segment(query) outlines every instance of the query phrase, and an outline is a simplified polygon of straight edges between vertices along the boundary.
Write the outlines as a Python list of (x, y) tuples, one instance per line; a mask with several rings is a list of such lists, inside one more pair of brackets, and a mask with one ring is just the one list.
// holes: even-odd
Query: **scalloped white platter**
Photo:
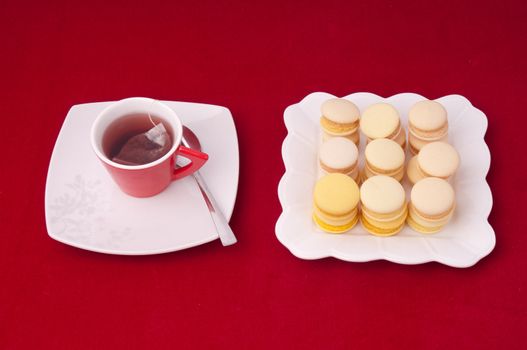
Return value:
[[(345, 234), (328, 234), (318, 229), (312, 220), (312, 191), (316, 181), (320, 176), (317, 153), (321, 140), (321, 131), (319, 126), (320, 106), (325, 100), (336, 97), (328, 93), (316, 92), (307, 96), (300, 102), (285, 109), (284, 119), (288, 132), (282, 146), (282, 155), (286, 170), (278, 186), (278, 195), (282, 208), (282, 212), (276, 224), (276, 236), (280, 242), (299, 258), (312, 260), (330, 257), (352, 262), (363, 262), (382, 259), (402, 264), (417, 264), (434, 261), (454, 267), (470, 267), (491, 252), (495, 245), (495, 234), (487, 219), (492, 208), (492, 194), (486, 178), (490, 165), (490, 153), (484, 139), (488, 121), (484, 113), (476, 108), (463, 96), (451, 95), (436, 99), (447, 109), (449, 124), (449, 142), (459, 151), (461, 162), (460, 167), (451, 182), (456, 192), (456, 210), (450, 222), (441, 232), (431, 235), (424, 235), (416, 232), (406, 225), (399, 234), (389, 237), (378, 237), (368, 234), (359, 223)], [(385, 98), (369, 93), (356, 93), (343, 97), (357, 104), (361, 112), (369, 105), (379, 102), (388, 102), (398, 109), (403, 125), (407, 131), (408, 112), (413, 104), (427, 98), (413, 93), (404, 93)], [(361, 156), (359, 163), (363, 164), (364, 138), (362, 134), (359, 148)], [(407, 192), (407, 199), (411, 186), (404, 180), (403, 184)], [(411, 155), (407, 151), (407, 162)]]
[[(188, 177), (174, 182), (160, 194), (147, 198), (134, 198), (123, 193), (112, 180), (91, 148), (89, 137), (91, 126), (97, 115), (112, 102), (101, 102), (74, 105), (68, 113), (56, 141), (49, 165), (45, 195), (45, 209), (47, 230), (50, 237), (65, 244), (96, 252), (127, 255), (144, 255), (171, 252), (199, 245), (217, 239), (218, 235), (203, 197), (193, 177)], [(233, 211), (238, 185), (239, 159), (236, 129), (230, 112), (226, 107), (195, 103), (162, 101), (176, 112), (184, 124), (193, 130), (198, 137), (204, 152), (209, 153), (209, 161), (199, 170), (228, 220)]]

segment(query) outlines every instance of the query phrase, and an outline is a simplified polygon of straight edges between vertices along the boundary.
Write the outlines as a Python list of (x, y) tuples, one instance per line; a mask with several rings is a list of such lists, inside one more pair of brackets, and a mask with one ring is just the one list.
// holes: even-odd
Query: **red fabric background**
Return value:
[[(0, 2), (0, 37), (2, 169), (0, 173), (0, 349), (82, 348), (341, 348), (527, 348), (526, 255), (527, 236), (519, 222), (525, 214), (525, 114), (519, 107), (526, 97), (527, 9), (526, 1), (470, 2), (329, 1), (253, 4), (249, 2), (187, 1), (172, 2), (102, 1), (40, 3), (6, 0)], [(410, 90), (434, 99), (455, 92), (464, 95), (489, 116), (487, 139), (492, 155), (492, 164), (488, 179), (495, 199), (490, 221), (496, 232), (497, 246), (489, 256), (470, 269), (456, 269), (434, 263), (408, 267), (387, 262), (348, 263), (332, 259), (305, 261), (296, 258), (275, 239), (274, 224), (281, 211), (275, 189), (284, 170), (279, 149), (286, 132), (281, 116), (284, 109), (315, 90), (341, 95), (364, 90), (386, 96)], [(202, 102), (227, 106), (232, 111), (238, 131), (241, 161), (239, 191), (232, 223), (240, 243), (224, 249), (218, 241), (193, 249), (159, 256), (135, 257), (110, 256), (84, 251), (55, 242), (46, 235), (43, 201), (47, 167), (56, 136), (70, 106), (80, 103), (112, 100), (139, 95), (161, 99)]]

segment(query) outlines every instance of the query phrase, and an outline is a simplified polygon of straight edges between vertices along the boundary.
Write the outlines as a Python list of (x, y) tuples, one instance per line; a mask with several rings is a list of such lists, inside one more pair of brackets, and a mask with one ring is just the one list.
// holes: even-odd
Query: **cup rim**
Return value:
[[(91, 145), (98, 158), (105, 163), (113, 167), (126, 170), (140, 170), (154, 167), (164, 162), (169, 158), (173, 156), (175, 152), (180, 146), (182, 134), (182, 124), (176, 112), (161, 101), (155, 99), (144, 97), (131, 97), (119, 100), (112, 103), (101, 111), (97, 116), (91, 127)], [(139, 165), (126, 165), (115, 162), (110, 159), (99, 149), (96, 137), (97, 128), (106, 114), (116, 108), (131, 101), (139, 101), (143, 103), (158, 103), (161, 108), (165, 110), (167, 114), (171, 115), (176, 125), (171, 124), (175, 135), (172, 146), (166, 154), (160, 158), (152, 162)]]

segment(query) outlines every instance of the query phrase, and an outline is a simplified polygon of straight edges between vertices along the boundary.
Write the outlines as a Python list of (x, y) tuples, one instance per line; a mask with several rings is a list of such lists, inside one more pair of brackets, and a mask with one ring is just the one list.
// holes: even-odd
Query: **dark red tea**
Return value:
[[(161, 118), (156, 116), (140, 113), (126, 115), (112, 122), (107, 128), (103, 136), (102, 145), (105, 155), (110, 159), (118, 163), (129, 165), (140, 165), (152, 162), (164, 156), (172, 147), (172, 141), (174, 138), (173, 131), (169, 124)], [(148, 139), (144, 134), (160, 123), (166, 128), (167, 135), (166, 142), (162, 145), (156, 144)]]

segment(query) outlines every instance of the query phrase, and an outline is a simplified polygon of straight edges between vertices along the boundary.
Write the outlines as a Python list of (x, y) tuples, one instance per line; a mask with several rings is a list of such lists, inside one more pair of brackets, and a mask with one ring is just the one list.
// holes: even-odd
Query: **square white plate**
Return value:
[[(46, 184), (45, 201), (46, 224), (49, 235), (55, 240), (80, 248), (103, 253), (134, 255), (154, 254), (175, 251), (202, 244), (218, 238), (204, 199), (194, 179), (190, 177), (174, 182), (161, 194), (148, 198), (135, 198), (122, 193), (112, 180), (92, 150), (89, 137), (91, 126), (99, 112), (113, 102), (101, 102), (73, 106), (68, 113), (56, 142), (50, 162)], [(230, 111), (224, 107), (204, 104), (163, 101), (178, 114), (183, 123), (192, 129), (200, 140), (204, 152), (209, 153), (209, 160), (200, 171), (227, 218), (231, 217), (237, 192), (239, 168), (238, 144), (235, 126)]]
[[(470, 267), (491, 252), (495, 245), (495, 234), (487, 219), (492, 207), (492, 196), (486, 177), (490, 164), (490, 152), (484, 140), (487, 124), (486, 116), (461, 95), (446, 96), (437, 100), (447, 109), (449, 121), (449, 142), (458, 150), (462, 163), (452, 182), (456, 195), (457, 208), (451, 222), (439, 233), (432, 235), (423, 235), (406, 226), (399, 234), (389, 237), (378, 237), (370, 235), (358, 224), (349, 232), (338, 235), (321, 232), (312, 221), (312, 191), (319, 173), (317, 154), (320, 140), (320, 106), (326, 100), (335, 96), (317, 91), (309, 95), (300, 102), (290, 106), (284, 111), (284, 119), (288, 132), (282, 147), (282, 155), (286, 170), (278, 186), (278, 193), (283, 211), (276, 224), (276, 233), (278, 240), (296, 256), (303, 259), (316, 259), (331, 257), (353, 262), (361, 262), (383, 259), (402, 264), (416, 264), (434, 261), (455, 267)], [(356, 104), (362, 111), (371, 104), (383, 101), (388, 102), (398, 109), (403, 126), (407, 128), (408, 111), (414, 103), (426, 98), (412, 93), (404, 93), (385, 98), (369, 93), (355, 93), (345, 97)], [(405, 187), (408, 193), (410, 187), (406, 182)], [(361, 153), (365, 147), (362, 139)]]

